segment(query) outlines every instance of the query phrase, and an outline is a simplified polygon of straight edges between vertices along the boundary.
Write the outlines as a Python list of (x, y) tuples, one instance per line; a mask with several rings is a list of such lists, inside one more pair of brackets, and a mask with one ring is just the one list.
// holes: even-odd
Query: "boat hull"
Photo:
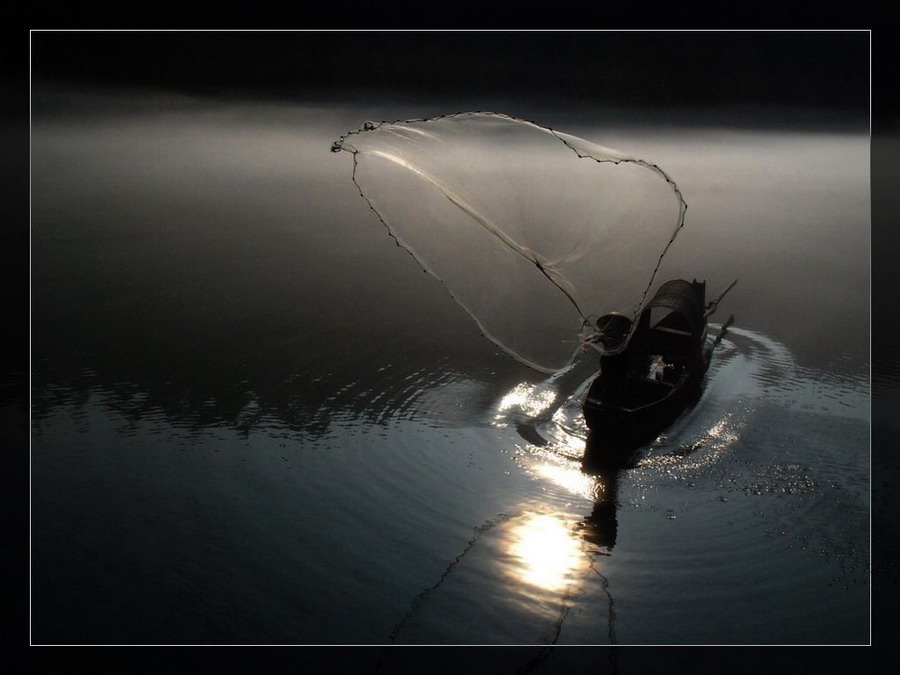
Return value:
[(617, 466), (630, 466), (638, 459), (639, 450), (656, 439), (700, 399), (706, 367), (703, 363), (663, 399), (636, 410), (631, 410), (591, 401), (590, 395), (582, 407), (586, 424), (589, 430), (584, 460), (585, 465), (601, 469)]
[[(589, 433), (584, 465), (600, 469), (633, 464), (640, 448), (652, 442), (699, 399), (712, 350), (706, 339), (705, 283), (674, 280), (664, 285), (643, 311), (638, 325), (625, 352), (601, 358), (601, 372), (590, 388), (583, 405), (583, 413)], [(663, 318), (653, 319), (653, 313), (660, 310)]]

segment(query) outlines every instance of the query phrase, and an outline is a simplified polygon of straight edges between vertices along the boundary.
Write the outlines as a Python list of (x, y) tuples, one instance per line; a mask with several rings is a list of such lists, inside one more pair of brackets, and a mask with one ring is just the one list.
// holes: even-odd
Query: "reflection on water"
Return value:
[(513, 572), (518, 580), (549, 591), (557, 592), (561, 591), (574, 582), (576, 573), (582, 562), (581, 550), (576, 539), (572, 536), (571, 527), (563, 517), (547, 514), (529, 514), (518, 519), (510, 533), (510, 552), (516, 561)]
[[(539, 478), (547, 480), (573, 494), (589, 499), (594, 498), (598, 484), (592, 477), (581, 472), (574, 463), (569, 462), (551, 461), (536, 461), (531, 467), (532, 472)], [(570, 441), (570, 446), (574, 446), (576, 441)], [(584, 444), (582, 443), (581, 452), (584, 453)], [(550, 458), (545, 452), (544, 457)]]
[[(577, 455), (570, 454), (580, 442), (575, 438), (570, 438), (561, 453), (558, 447), (550, 450), (545, 446), (534, 451), (529, 467), (530, 473), (539, 481), (549, 483), (572, 496), (577, 497), (593, 505), (589, 514), (579, 519), (574, 528), (566, 530), (568, 546), (573, 546), (576, 541), (583, 556), (609, 555), (615, 545), (617, 533), (617, 487), (621, 469), (594, 470), (588, 461), (577, 461)], [(592, 450), (580, 441), (581, 457), (586, 456)], [(559, 523), (563, 516), (557, 516), (555, 522), (548, 516), (543, 522), (549, 526), (553, 522)], [(562, 529), (557, 526), (556, 532), (559, 537)], [(560, 545), (559, 549), (564, 550), (568, 547)]]
[(510, 392), (503, 396), (497, 407), (497, 413), (494, 420), (499, 424), (503, 424), (504, 418), (514, 411), (520, 411), (528, 418), (536, 418), (548, 410), (556, 400), (557, 392), (549, 387), (524, 382), (516, 385)]
[(733, 422), (734, 413), (725, 413), (722, 417), (700, 433), (695, 441), (666, 451), (659, 454), (649, 454), (638, 461), (637, 466), (642, 467), (654, 467), (675, 466), (680, 470), (687, 473), (710, 467), (722, 461), (724, 455), (732, 444), (739, 439), (740, 427), (741, 423)]

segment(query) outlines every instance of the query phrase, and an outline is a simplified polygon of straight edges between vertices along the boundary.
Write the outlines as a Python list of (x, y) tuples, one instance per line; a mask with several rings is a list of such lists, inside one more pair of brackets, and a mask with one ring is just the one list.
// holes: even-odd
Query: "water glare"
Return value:
[(573, 534), (565, 519), (558, 515), (539, 514), (526, 514), (516, 522), (510, 536), (510, 553), (517, 562), (513, 569), (515, 574), (520, 581), (553, 592), (560, 592), (575, 581), (575, 574), (584, 561), (579, 540)]
[(505, 426), (507, 417), (512, 413), (519, 411), (530, 417), (538, 417), (549, 409), (556, 399), (557, 394), (553, 389), (523, 382), (517, 385), (500, 400), (493, 420), (500, 426)]

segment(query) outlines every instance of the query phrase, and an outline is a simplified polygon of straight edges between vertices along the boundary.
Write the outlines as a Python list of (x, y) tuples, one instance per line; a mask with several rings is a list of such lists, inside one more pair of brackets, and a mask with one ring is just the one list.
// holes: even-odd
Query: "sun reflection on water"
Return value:
[(514, 574), (521, 581), (548, 591), (558, 592), (564, 589), (575, 580), (577, 570), (585, 563), (580, 542), (573, 530), (561, 516), (543, 513), (528, 514), (518, 521), (511, 538), (510, 553), (517, 563), (514, 568)]

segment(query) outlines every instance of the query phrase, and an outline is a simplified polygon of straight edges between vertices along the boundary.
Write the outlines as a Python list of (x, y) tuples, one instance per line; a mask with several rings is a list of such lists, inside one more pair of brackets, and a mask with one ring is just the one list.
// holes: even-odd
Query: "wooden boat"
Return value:
[[(712, 352), (725, 330), (713, 341), (708, 339), (707, 318), (734, 283), (714, 302), (706, 304), (706, 283), (676, 279), (663, 284), (641, 312), (636, 329), (622, 352), (601, 357), (600, 373), (590, 387), (583, 404), (583, 412), (589, 432), (585, 463), (600, 466), (629, 464), (638, 448), (654, 440), (699, 398), (705, 373), (709, 366)], [(599, 334), (613, 341), (628, 334), (632, 321), (622, 315), (608, 315), (598, 320)]]

